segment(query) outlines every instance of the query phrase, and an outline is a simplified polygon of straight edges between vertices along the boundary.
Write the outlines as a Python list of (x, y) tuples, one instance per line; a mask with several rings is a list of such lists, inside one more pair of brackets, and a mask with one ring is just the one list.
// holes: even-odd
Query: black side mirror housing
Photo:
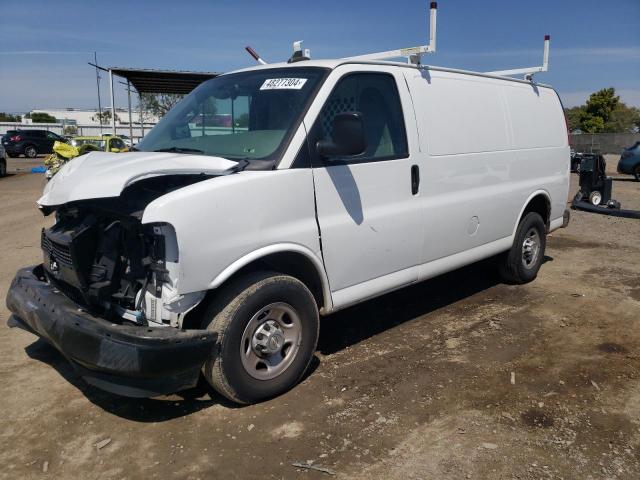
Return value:
[(361, 154), (366, 150), (366, 143), (361, 112), (345, 112), (335, 116), (332, 123), (333, 134), (332, 135), (332, 140), (321, 140), (316, 143), (316, 150), (320, 156), (326, 158), (334, 157), (353, 156)]

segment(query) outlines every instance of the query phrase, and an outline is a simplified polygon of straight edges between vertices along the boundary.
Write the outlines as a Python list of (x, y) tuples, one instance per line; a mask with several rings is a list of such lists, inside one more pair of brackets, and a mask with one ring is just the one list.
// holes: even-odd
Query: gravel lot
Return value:
[[(475, 265), (380, 298), (323, 319), (314, 368), (298, 387), (282, 397), (257, 405), (238, 409), (201, 387), (174, 396), (140, 400), (114, 396), (85, 385), (55, 350), (29, 333), (7, 327), (8, 310), (0, 307), (0, 478), (242, 478), (324, 478), (326, 473), (292, 466), (296, 461), (329, 468), (337, 478), (431, 479), (498, 478), (513, 479), (640, 479), (640, 221), (573, 211), (570, 227), (553, 233), (548, 242), (546, 262), (537, 280), (525, 286), (500, 285), (489, 264)], [(44, 184), (43, 176), (20, 173), (0, 179), (0, 233), (4, 246), (0, 253), (0, 294), (3, 298), (17, 268), (40, 261), (39, 230), (50, 223), (34, 206)], [(640, 209), (640, 184), (626, 179), (614, 182), (614, 196), (627, 208)], [(25, 159), (10, 159), (9, 171), (25, 167)], [(576, 176), (570, 194), (576, 191)]]

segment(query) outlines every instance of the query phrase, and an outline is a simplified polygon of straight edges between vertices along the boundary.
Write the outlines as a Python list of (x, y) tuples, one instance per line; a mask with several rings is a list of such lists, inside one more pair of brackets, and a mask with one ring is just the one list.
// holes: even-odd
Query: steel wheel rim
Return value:
[(26, 157), (33, 158), (36, 156), (36, 151), (34, 147), (27, 147), (25, 150)]
[(293, 307), (283, 302), (276, 302), (262, 308), (252, 316), (243, 333), (240, 345), (240, 355), (244, 369), (251, 376), (259, 380), (270, 380), (282, 374), (291, 365), (298, 353), (302, 336), (302, 325), (299, 315)]
[(525, 268), (530, 269), (536, 264), (540, 253), (540, 236), (536, 228), (532, 228), (528, 230), (522, 245), (522, 263)]

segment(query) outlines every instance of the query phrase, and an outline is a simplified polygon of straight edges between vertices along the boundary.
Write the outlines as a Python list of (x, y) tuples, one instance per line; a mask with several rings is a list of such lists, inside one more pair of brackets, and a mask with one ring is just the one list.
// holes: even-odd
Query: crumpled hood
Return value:
[(60, 169), (48, 183), (44, 190), (43, 195), (37, 202), (40, 206), (57, 206), (73, 201), (98, 198), (117, 197), (128, 186), (142, 179), (155, 176), (185, 174), (196, 174), (221, 175), (232, 173), (237, 162), (218, 157), (188, 154), (157, 152), (140, 152), (118, 153), (92, 152), (71, 160)]

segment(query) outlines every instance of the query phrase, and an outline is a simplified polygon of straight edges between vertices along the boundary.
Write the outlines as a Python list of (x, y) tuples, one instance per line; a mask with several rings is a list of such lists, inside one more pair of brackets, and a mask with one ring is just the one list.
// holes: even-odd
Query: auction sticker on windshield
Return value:
[(292, 89), (297, 90), (301, 89), (308, 79), (303, 78), (274, 78), (272, 79), (266, 79), (260, 88), (260, 90)]

